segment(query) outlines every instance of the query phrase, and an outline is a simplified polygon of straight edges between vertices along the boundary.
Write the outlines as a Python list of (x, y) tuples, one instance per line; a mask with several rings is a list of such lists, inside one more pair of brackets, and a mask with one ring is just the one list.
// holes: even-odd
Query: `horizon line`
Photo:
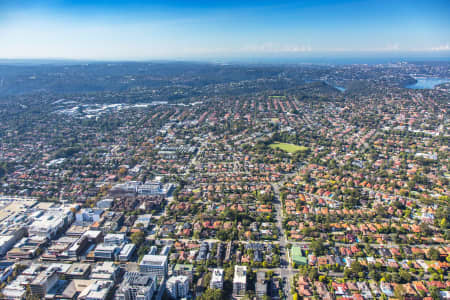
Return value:
[(410, 50), (408, 51), (332, 51), (310, 52), (298, 52), (286, 53), (282, 52), (276, 53), (254, 53), (230, 54), (190, 55), (184, 56), (162, 57), (158, 56), (152, 57), (84, 57), (50, 56), (46, 57), (42, 56), (30, 57), (0, 57), (0, 61), (3, 60), (54, 60), (77, 61), (134, 61), (138, 62), (145, 61), (188, 61), (192, 60), (197, 61), (201, 60), (206, 61), (221, 59), (242, 59), (246, 60), (251, 59), (292, 59), (327, 58), (331, 59), (338, 58), (404, 58), (412, 57), (435, 58), (450, 58), (450, 50), (432, 51), (418, 51)]

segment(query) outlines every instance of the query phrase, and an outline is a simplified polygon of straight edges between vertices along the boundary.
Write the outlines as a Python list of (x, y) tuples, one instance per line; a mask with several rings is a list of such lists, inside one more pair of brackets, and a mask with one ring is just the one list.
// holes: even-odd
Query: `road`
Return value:
[(278, 268), (279, 273), (284, 282), (283, 289), (286, 299), (290, 300), (292, 299), (291, 290), (291, 285), (293, 282), (294, 271), (291, 264), (289, 256), (289, 252), (287, 248), (287, 239), (286, 234), (283, 228), (283, 209), (281, 200), (280, 195), (280, 188), (284, 183), (292, 174), (286, 174), (282, 180), (272, 185), (274, 193), (274, 208), (276, 211), (276, 220), (277, 226), (279, 233), (279, 238), (278, 242), (280, 247), (280, 268)]

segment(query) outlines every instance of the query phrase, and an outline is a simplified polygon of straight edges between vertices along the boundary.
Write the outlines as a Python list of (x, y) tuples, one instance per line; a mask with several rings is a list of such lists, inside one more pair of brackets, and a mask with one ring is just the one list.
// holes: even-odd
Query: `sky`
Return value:
[(253, 57), (289, 57), (389, 55), (406, 55), (450, 57), (450, 0), (429, 0), (425, 1), (407, 0), (359, 0), (249, 1), (241, 0), (215, 1), (159, 0), (155, 1), (119, 0), (54, 1), (26, 0), (0, 0), (0, 59), (41, 58), (68, 59), (121, 60), (182, 59), (248, 58)]

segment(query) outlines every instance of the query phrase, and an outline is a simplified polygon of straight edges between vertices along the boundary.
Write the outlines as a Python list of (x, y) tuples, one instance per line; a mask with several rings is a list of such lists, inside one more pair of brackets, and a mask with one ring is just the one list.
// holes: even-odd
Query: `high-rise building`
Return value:
[(187, 296), (189, 292), (189, 279), (187, 276), (183, 275), (178, 275), (180, 276), (172, 276), (167, 280), (166, 284), (166, 288), (169, 294), (172, 298), (177, 299), (187, 297)]

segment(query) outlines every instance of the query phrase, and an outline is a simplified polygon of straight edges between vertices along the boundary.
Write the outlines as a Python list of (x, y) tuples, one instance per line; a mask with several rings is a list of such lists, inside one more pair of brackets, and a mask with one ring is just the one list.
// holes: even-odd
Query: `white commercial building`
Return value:
[(102, 262), (96, 263), (92, 270), (90, 276), (91, 279), (96, 279), (109, 280), (116, 281), (119, 274), (119, 267), (112, 262), (110, 261), (106, 261)]
[(104, 280), (96, 280), (96, 281), (92, 283), (87, 287), (78, 295), (77, 299), (86, 300), (106, 300), (114, 284), (112, 281)]
[(121, 250), (121, 246), (106, 244), (102, 243), (97, 245), (94, 251), (94, 258), (99, 259), (114, 260)]
[(167, 256), (155, 255), (145, 255), (141, 261), (140, 265), (140, 271), (154, 276), (158, 278), (159, 279), (165, 278), (167, 276), (168, 268), (168, 260)]
[(125, 243), (125, 239), (126, 235), (121, 233), (108, 233), (104, 238), (104, 244), (109, 245), (120, 245), (123, 243)]
[(5, 255), (14, 245), (17, 241), (23, 237), (23, 235), (19, 236), (20, 235), (4, 235), (0, 236), (0, 255)]
[(100, 208), (105, 209), (109, 209), (112, 205), (114, 201), (113, 199), (101, 199), (103, 200), (99, 200), (96, 204), (97, 207)]
[(59, 208), (52, 208), (42, 213), (42, 211), (37, 212), (34, 216), (34, 221), (29, 227), (28, 231), (30, 236), (32, 235), (43, 236), (47, 237), (48, 239), (52, 239), (60, 229), (73, 220), (73, 214), (68, 207), (61, 207)]
[(138, 228), (142, 226), (142, 228), (146, 229), (150, 226), (151, 222), (152, 215), (150, 214), (145, 214), (143, 215), (139, 215), (134, 223), (134, 226), (132, 227)]
[(122, 261), (128, 261), (131, 257), (135, 251), (136, 247), (135, 245), (130, 243), (125, 245), (120, 252), (119, 256), (119, 260)]
[(75, 216), (77, 222), (89, 222), (91, 223), (99, 221), (104, 211), (103, 209), (98, 209), (84, 208), (80, 210)]

